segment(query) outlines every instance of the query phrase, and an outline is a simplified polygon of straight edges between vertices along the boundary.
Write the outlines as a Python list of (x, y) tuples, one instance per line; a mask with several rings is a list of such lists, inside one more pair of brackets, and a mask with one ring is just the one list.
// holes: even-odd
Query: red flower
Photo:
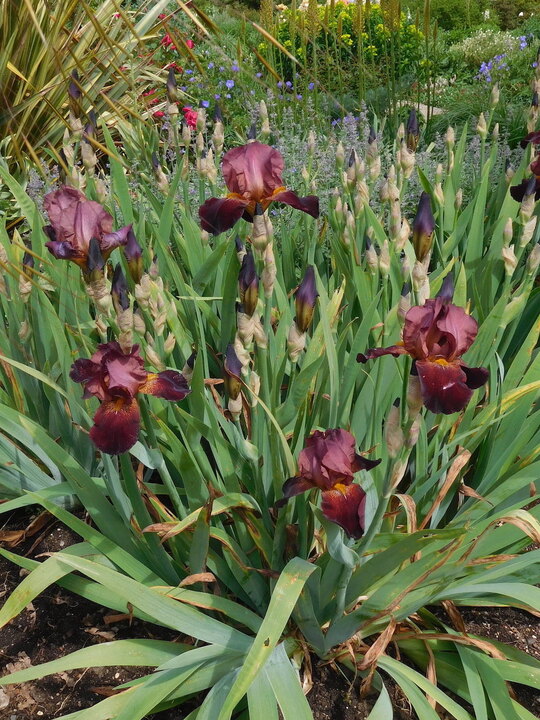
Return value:
[(51, 240), (44, 245), (58, 259), (71, 260), (85, 270), (87, 266), (91, 239), (95, 238), (98, 242), (100, 252), (105, 261), (116, 247), (126, 244), (131, 225), (126, 225), (116, 232), (112, 230), (113, 218), (99, 203), (87, 199), (83, 193), (71, 187), (65, 186), (44, 196), (44, 206), (49, 216), (50, 225), (43, 227), (44, 231)]
[(165, 117), (165, 112), (159, 110), (155, 112), (154, 111), (153, 116), (154, 118), (159, 119)]
[(265, 144), (255, 141), (229, 150), (224, 156), (222, 162), (222, 171), (229, 193), (226, 198), (210, 198), (199, 209), (202, 229), (216, 235), (229, 229), (242, 217), (251, 222), (257, 202), (262, 206), (264, 212), (273, 201), (284, 203), (309, 214), (316, 219), (319, 215), (319, 198), (312, 195), (302, 198), (292, 191), (285, 188), (282, 178), (284, 162), (280, 152)]
[(163, 37), (160, 42), (165, 48), (173, 50), (176, 50), (176, 47), (169, 33), (168, 33), (163, 36)]
[(414, 360), (413, 372), (419, 376), (422, 399), (425, 406), (434, 413), (452, 414), (463, 409), (469, 401), (473, 391), (486, 383), (489, 373), (484, 367), (470, 368), (460, 358), (471, 346), (477, 334), (477, 322), (461, 308), (452, 304), (453, 288), (451, 276), (447, 276), (440, 294), (435, 299), (427, 300), (424, 306), (414, 306), (406, 313), (403, 334), (403, 343), (386, 348), (369, 349), (365, 354), (359, 354), (356, 359), (362, 363), (380, 356), (390, 354), (396, 357), (401, 354), (409, 354)]
[(135, 344), (129, 354), (124, 353), (116, 341), (98, 345), (98, 349), (90, 359), (80, 359), (73, 363), (70, 373), (71, 379), (84, 385), (84, 398), (96, 396), (101, 404), (94, 417), (94, 423), (90, 432), (91, 439), (102, 452), (113, 455), (125, 452), (131, 448), (137, 440), (140, 427), (140, 414), (137, 398), (138, 393), (149, 394), (172, 401), (181, 401), (190, 391), (187, 382), (182, 374), (174, 370), (168, 370), (158, 373), (150, 373), (145, 370), (143, 360), (139, 354), (139, 346)]
[(197, 111), (188, 106), (181, 108), (184, 115), (184, 119), (186, 123), (190, 128), (195, 129), (197, 125), (197, 115), (198, 117)]
[(361, 470), (368, 470), (379, 464), (381, 460), (371, 461), (356, 453), (354, 436), (342, 429), (331, 429), (324, 432), (316, 431), (307, 439), (306, 446), (300, 453), (298, 462), (299, 474), (285, 482), (282, 490), (286, 499), (316, 488), (322, 490), (322, 513), (330, 520), (340, 525), (348, 535), (357, 539), (363, 535), (365, 523), (365, 493), (361, 487), (353, 482), (355, 473)]
[[(526, 196), (534, 194), (536, 202), (540, 199), (540, 151), (534, 157), (529, 167), (533, 175), (525, 179), (519, 184), (510, 188), (510, 193), (513, 199), (521, 203)], [(536, 139), (532, 139), (527, 142), (537, 143), (540, 144), (540, 131), (536, 133), (531, 133), (526, 137), (537, 136)]]
[(190, 39), (188, 39), (184, 41), (186, 45), (189, 49), (193, 49), (195, 45), (194, 41)]

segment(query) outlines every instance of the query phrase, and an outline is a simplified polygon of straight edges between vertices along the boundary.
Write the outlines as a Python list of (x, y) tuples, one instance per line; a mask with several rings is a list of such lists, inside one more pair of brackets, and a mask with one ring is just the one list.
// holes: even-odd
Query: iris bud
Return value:
[(224, 382), (227, 393), (230, 399), (235, 400), (239, 397), (243, 385), (241, 378), (243, 366), (235, 351), (234, 345), (228, 344), (224, 364)]
[(132, 279), (137, 284), (140, 282), (143, 270), (142, 263), (142, 249), (138, 242), (132, 229), (130, 229), (127, 236), (127, 242), (124, 248), (124, 253)]
[(240, 299), (245, 313), (249, 317), (253, 316), (257, 306), (259, 291), (259, 279), (256, 272), (255, 263), (252, 252), (248, 252), (243, 256), (242, 264), (238, 279)]
[(122, 270), (120, 263), (118, 263), (115, 268), (111, 288), (112, 299), (115, 310), (118, 315), (129, 308), (130, 304), (126, 279)]
[(420, 198), (418, 210), (413, 222), (413, 243), (417, 259), (422, 262), (430, 250), (432, 246), (433, 235), (435, 227), (435, 220), (431, 208), (431, 202), (429, 194), (424, 191)]
[(310, 326), (312, 321), (314, 310), (318, 295), (316, 288), (316, 280), (313, 266), (309, 265), (306, 269), (304, 277), (296, 292), (295, 301), (296, 316), (295, 321), (297, 326), (301, 332), (306, 332)]
[(417, 148), (419, 137), (419, 126), (416, 112), (413, 108), (410, 112), (407, 122), (406, 129), (406, 139), (407, 149), (412, 152), (415, 152)]

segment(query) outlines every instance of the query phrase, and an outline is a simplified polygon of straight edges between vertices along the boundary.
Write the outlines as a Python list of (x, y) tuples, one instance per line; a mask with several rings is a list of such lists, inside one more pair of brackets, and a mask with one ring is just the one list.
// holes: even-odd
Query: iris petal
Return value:
[(319, 197), (312, 195), (303, 197), (299, 197), (296, 193), (291, 190), (285, 190), (276, 194), (271, 198), (273, 202), (285, 203), (295, 209), (301, 210), (315, 218), (319, 218)]
[(231, 228), (243, 215), (245, 209), (250, 201), (237, 198), (209, 198), (199, 209), (199, 214), (202, 229), (214, 235), (217, 235)]
[(325, 517), (341, 526), (350, 537), (357, 539), (363, 535), (365, 524), (365, 507), (366, 495), (362, 488), (358, 485), (353, 483), (347, 486), (339, 486), (334, 489), (322, 492), (322, 511)]
[(428, 361), (416, 361), (416, 370), (420, 379), (421, 392), (424, 405), (431, 411), (435, 413), (451, 414), (462, 410), (468, 403), (472, 395), (472, 390), (467, 384), (467, 376), (461, 367), (459, 363), (440, 363)]
[(156, 374), (148, 373), (146, 382), (139, 387), (139, 392), (149, 394), (171, 401), (180, 401), (191, 392), (186, 379), (180, 372), (173, 370), (167, 370)]
[(94, 417), (94, 424), (90, 431), (90, 437), (98, 449), (107, 454), (116, 455), (128, 451), (137, 441), (140, 428), (140, 412), (136, 399), (121, 398), (104, 402), (98, 409)]

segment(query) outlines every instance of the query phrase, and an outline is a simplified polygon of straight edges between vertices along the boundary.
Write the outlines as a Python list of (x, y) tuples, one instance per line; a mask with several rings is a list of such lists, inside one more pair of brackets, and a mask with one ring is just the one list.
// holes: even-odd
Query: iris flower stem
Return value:
[(335, 603), (336, 607), (333, 619), (333, 622), (338, 621), (343, 615), (345, 609), (346, 595), (349, 582), (355, 567), (350, 567), (346, 565), (343, 565), (336, 588), (336, 599)]

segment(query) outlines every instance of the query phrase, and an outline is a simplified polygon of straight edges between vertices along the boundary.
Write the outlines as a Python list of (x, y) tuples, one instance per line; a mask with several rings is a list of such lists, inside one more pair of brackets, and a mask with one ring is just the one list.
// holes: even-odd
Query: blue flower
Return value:
[(302, 94), (297, 94), (296, 97), (297, 100), (302, 100), (302, 96), (303, 98)]
[(201, 107), (206, 108), (208, 108), (210, 103), (209, 102), (208, 100), (202, 100), (201, 103)]
[(231, 98), (231, 95), (232, 94), (228, 93), (224, 96), (229, 99)]
[(187, 75), (193, 74), (193, 70), (191, 69), (187, 69), (186, 71), (185, 69), (185, 74), (189, 74)]
[(262, 77), (262, 73), (261, 72), (257, 72), (256, 75), (257, 78), (261, 78)]
[(315, 85), (315, 83), (314, 82), (310, 82), (308, 85), (308, 88), (310, 91), (314, 89)]
[(239, 67), (237, 63), (233, 63), (231, 67), (231, 70), (234, 72), (239, 72)]
[(221, 99), (221, 95), (220, 94), (216, 94), (215, 93), (214, 98), (217, 100)]
[(209, 69), (213, 69), (214, 67), (214, 62), (209, 62), (207, 68)]
[(286, 81), (285, 86), (290, 89), (291, 87), (292, 89), (292, 82), (290, 81)]
[(277, 87), (280, 88), (284, 87), (283, 86), (283, 82), (282, 81), (278, 81), (277, 83)]
[(228, 89), (232, 89), (235, 85), (235, 81), (231, 79), (227, 79), (229, 80), (226, 80), (225, 84)]

